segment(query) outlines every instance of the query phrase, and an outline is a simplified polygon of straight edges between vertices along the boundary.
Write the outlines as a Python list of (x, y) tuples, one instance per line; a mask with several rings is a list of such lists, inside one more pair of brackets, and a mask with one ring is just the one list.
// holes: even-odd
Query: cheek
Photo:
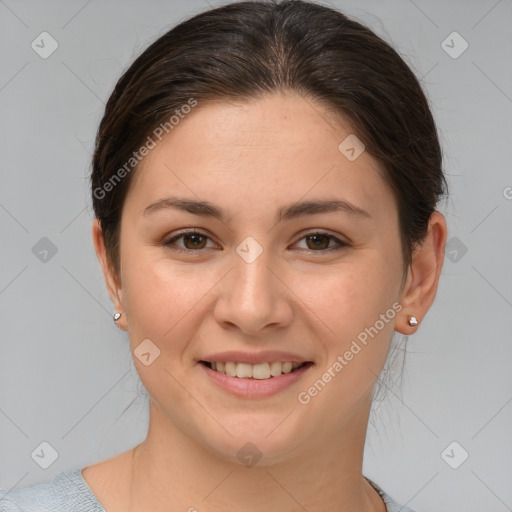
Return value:
[(323, 427), (338, 429), (363, 402), (370, 399), (374, 385), (383, 367), (389, 350), (397, 308), (392, 285), (397, 287), (378, 266), (360, 268), (354, 265), (341, 271), (340, 267), (328, 277), (324, 275), (315, 282), (304, 280), (299, 294), (307, 298), (306, 305), (316, 314), (308, 316), (314, 324), (313, 330), (320, 335), (324, 355), (317, 369), (305, 383), (297, 398), (300, 404), (313, 416), (323, 417), (328, 410), (331, 421)]
[[(400, 305), (396, 302), (401, 276), (399, 264), (390, 265), (376, 252), (369, 252), (343, 264), (322, 275), (297, 277), (291, 286), (304, 301), (307, 307), (304, 311), (315, 325), (313, 329), (318, 333), (325, 353), (319, 372), (323, 372), (330, 368), (338, 378), (329, 380), (337, 381), (331, 388), (337, 400), (346, 393), (347, 386), (360, 391), (369, 390), (381, 370), (386, 358), (394, 328), (394, 320)], [(306, 311), (314, 311), (314, 317)], [(339, 364), (332, 368), (337, 360)]]
[(216, 281), (210, 272), (192, 271), (192, 265), (173, 265), (154, 249), (137, 250), (128, 248), (124, 254), (128, 256), (123, 263), (123, 298), (127, 318), (132, 350), (144, 339), (149, 338), (157, 345), (163, 354), (172, 352), (179, 355), (183, 350), (190, 331), (194, 329), (195, 323), (186, 320), (197, 314), (202, 299), (207, 291), (213, 287)]
[(398, 265), (389, 266), (375, 254), (368, 254), (355, 257), (326, 271), (320, 273), (296, 275), (291, 286), (293, 290), (301, 290), (298, 294), (309, 308), (315, 312), (318, 317), (325, 325), (325, 330), (338, 339), (343, 339), (349, 336), (354, 336), (366, 327), (373, 325), (393, 304), (397, 299), (401, 276)]
[(193, 277), (189, 274), (185, 276), (158, 266), (153, 266), (132, 274), (127, 281), (128, 293), (124, 295), (128, 318), (139, 331), (146, 329), (160, 338), (167, 332), (171, 333), (188, 313), (193, 314), (191, 310), (199, 301), (204, 292), (206, 283), (197, 276)]
[[(178, 383), (186, 380), (193, 358), (189, 341), (197, 336), (198, 323), (193, 318), (206, 314), (204, 296), (207, 290), (213, 287), (216, 282), (206, 273), (185, 271), (162, 261), (144, 264), (140, 258), (132, 267), (126, 266), (126, 275), (127, 291), (123, 296), (127, 315), (130, 345), (135, 366), (141, 381), (151, 397), (159, 403), (164, 404), (164, 409), (173, 416), (175, 422), (179, 423), (182, 419), (176, 411), (187, 410), (187, 402), (189, 396)], [(150, 352), (149, 364), (144, 361), (143, 354)], [(148, 345), (147, 339), (153, 343)]]

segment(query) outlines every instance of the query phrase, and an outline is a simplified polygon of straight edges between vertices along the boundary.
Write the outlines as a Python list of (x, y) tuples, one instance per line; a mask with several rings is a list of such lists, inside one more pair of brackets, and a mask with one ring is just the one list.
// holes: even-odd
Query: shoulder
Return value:
[(370, 478), (365, 477), (365, 478), (379, 494), (384, 502), (385, 503), (387, 512), (414, 512), (413, 510), (406, 506), (399, 504), (385, 492), (376, 483), (369, 479)]
[(0, 512), (70, 512), (105, 512), (104, 508), (98, 502), (82, 477), (80, 468), (74, 471), (58, 473), (49, 483), (38, 484), (23, 488), (17, 488), (10, 490), (0, 490)]

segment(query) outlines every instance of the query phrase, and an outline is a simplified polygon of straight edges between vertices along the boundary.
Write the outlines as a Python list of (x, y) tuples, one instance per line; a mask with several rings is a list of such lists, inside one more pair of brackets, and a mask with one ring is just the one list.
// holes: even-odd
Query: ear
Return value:
[(126, 331), (126, 324), (125, 311), (123, 301), (121, 284), (118, 275), (112, 267), (108, 258), (105, 246), (103, 234), (100, 222), (98, 219), (94, 219), (92, 226), (92, 236), (96, 254), (101, 265), (108, 293), (113, 303), (115, 312), (121, 313), (121, 317), (117, 322), (118, 327)]
[[(400, 297), (400, 302), (403, 308), (395, 323), (395, 330), (400, 333), (406, 335), (414, 334), (432, 304), (436, 295), (439, 280), (444, 260), (444, 253), (447, 235), (447, 227), (446, 222), (442, 214), (436, 211), (431, 215), (426, 236), (423, 242), (417, 245), (413, 251), (412, 258), (405, 284), (402, 289)], [(410, 326), (408, 322), (411, 316), (417, 317), (418, 325)]]

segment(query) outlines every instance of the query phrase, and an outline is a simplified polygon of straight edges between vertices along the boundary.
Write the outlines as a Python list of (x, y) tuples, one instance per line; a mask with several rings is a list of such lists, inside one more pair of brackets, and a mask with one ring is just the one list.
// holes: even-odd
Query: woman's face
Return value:
[[(260, 465), (307, 453), (347, 432), (364, 432), (373, 387), (387, 355), (399, 305), (403, 271), (397, 209), (393, 194), (381, 177), (376, 160), (361, 148), (350, 135), (350, 126), (341, 127), (321, 105), (294, 95), (273, 94), (250, 102), (200, 104), (149, 152), (137, 170), (123, 208), (120, 241), (120, 295), (136, 368), (144, 385), (168, 427), (177, 430), (217, 455), (236, 461), (248, 455), (261, 454)], [(233, 377), (211, 369), (200, 361), (256, 364), (227, 365), (229, 371), (249, 372), (262, 378)], [(290, 370), (277, 362), (307, 363), (293, 372), (270, 377), (267, 373)]]

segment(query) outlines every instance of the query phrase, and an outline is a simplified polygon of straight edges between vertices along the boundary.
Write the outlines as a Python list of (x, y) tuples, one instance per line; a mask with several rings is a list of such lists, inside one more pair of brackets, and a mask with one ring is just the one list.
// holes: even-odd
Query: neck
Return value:
[(221, 510), (288, 512), (303, 510), (314, 512), (328, 509), (339, 512), (358, 510), (385, 512), (384, 504), (376, 492), (362, 476), (362, 459), (368, 413), (362, 418), (354, 418), (343, 432), (338, 432), (334, 441), (328, 442), (324, 439), (302, 451), (294, 457), (274, 464), (249, 467), (223, 459), (174, 426), (167, 418), (155, 402), (151, 401), (149, 429), (146, 439), (133, 450), (129, 489), (130, 497), (130, 512), (149, 510), (156, 512), (174, 510), (205, 512), (217, 512)]

